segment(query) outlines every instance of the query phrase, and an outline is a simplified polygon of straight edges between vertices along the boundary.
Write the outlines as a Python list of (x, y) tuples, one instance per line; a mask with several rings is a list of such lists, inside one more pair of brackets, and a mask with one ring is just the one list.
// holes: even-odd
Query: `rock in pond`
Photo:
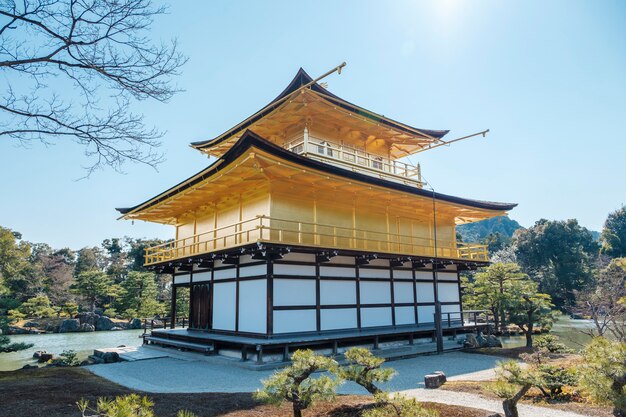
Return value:
[(79, 331), (80, 327), (80, 321), (77, 319), (67, 319), (62, 321), (59, 327), (59, 333), (75, 332)]
[(109, 318), (105, 316), (101, 316), (96, 320), (95, 325), (95, 330), (97, 331), (110, 330), (114, 327), (116, 327), (116, 324)]
[(141, 319), (137, 318), (133, 318), (128, 325), (128, 329), (141, 329), (143, 326)]
[(78, 331), (83, 332), (91, 332), (95, 331), (95, 326), (91, 324), (87, 323), (82, 323), (84, 324), (81, 324)]

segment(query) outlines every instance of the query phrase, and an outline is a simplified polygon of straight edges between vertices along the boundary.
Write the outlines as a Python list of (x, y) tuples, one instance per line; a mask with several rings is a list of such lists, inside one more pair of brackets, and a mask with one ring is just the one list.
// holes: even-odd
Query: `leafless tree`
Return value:
[(625, 302), (626, 292), (625, 282), (626, 278), (626, 268), (617, 260), (612, 262), (598, 273), (595, 285), (583, 291), (577, 292), (575, 313), (590, 317), (595, 327), (584, 332), (593, 336), (609, 336), (621, 341), (626, 341), (626, 306)]
[(10, 138), (25, 145), (37, 140), (50, 145), (64, 138), (71, 138), (83, 146), (89, 162), (88, 173), (105, 165), (120, 171), (123, 162), (130, 161), (156, 166), (163, 158), (156, 150), (163, 132), (155, 128), (146, 127), (142, 115), (133, 113), (131, 107), (133, 101), (149, 99), (165, 102), (178, 90), (170, 81), (187, 59), (178, 51), (176, 41), (154, 44), (147, 36), (154, 18), (167, 12), (163, 6), (154, 7), (149, 0), (0, 0), (0, 70), (3, 76), (0, 82), (4, 84), (0, 98), (0, 137)]

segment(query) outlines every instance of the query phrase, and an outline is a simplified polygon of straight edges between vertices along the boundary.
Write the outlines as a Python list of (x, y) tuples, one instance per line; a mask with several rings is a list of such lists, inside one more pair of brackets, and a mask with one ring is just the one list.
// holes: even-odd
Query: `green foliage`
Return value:
[(601, 252), (613, 258), (626, 257), (626, 206), (622, 206), (621, 208), (609, 214), (603, 228), (601, 236)]
[(11, 343), (9, 337), (5, 335), (0, 335), (0, 353), (5, 353), (18, 351), (27, 349), (33, 346), (33, 344), (23, 343)]
[(626, 343), (611, 340), (601, 337), (595, 337), (583, 352), (584, 360), (579, 369), (579, 385), (596, 401), (612, 403), (616, 411), (623, 413), (618, 415), (626, 415)]
[(376, 402), (374, 408), (365, 411), (362, 415), (364, 417), (438, 417), (438, 412), (424, 408), (415, 398), (408, 398), (401, 394), (397, 393), (392, 396), (386, 393), (380, 393), (375, 396)]
[[(82, 398), (76, 403), (83, 417), (153, 417), (153, 402), (146, 396), (141, 397), (136, 394), (129, 394), (129, 395), (117, 397), (113, 399), (109, 399), (101, 397), (97, 400), (95, 409), (90, 408), (90, 402)], [(91, 413), (96, 413), (95, 415)]]
[(49, 299), (46, 295), (40, 295), (29, 299), (22, 304), (19, 309), (21, 313), (27, 317), (40, 318), (49, 318), (57, 316), (59, 310), (52, 307), (51, 303)]
[(496, 329), (503, 331), (506, 325), (506, 321), (507, 313), (506, 308), (512, 301), (513, 287), (520, 281), (528, 280), (528, 276), (522, 272), (518, 265), (510, 263), (494, 263), (484, 270), (476, 274), (473, 281), (468, 281), (464, 277), (466, 289), (463, 294), (463, 303), (466, 309), (488, 309), (493, 315)]
[(560, 397), (563, 392), (563, 388), (567, 386), (575, 386), (577, 383), (577, 378), (575, 373), (572, 369), (568, 369), (562, 366), (559, 366), (546, 363), (542, 363), (537, 365), (533, 372), (533, 386), (537, 387), (542, 393), (546, 397), (553, 399)]
[(197, 417), (196, 414), (193, 413), (187, 410), (181, 410), (177, 412), (177, 417)]
[(158, 313), (164, 312), (162, 304), (157, 301), (158, 291), (155, 274), (150, 272), (144, 272), (130, 271), (122, 283), (120, 284), (122, 289), (121, 295), (117, 301), (118, 309), (125, 312), (124, 316), (129, 319), (135, 317), (153, 317)]
[(307, 408), (314, 402), (334, 399), (336, 395), (336, 387), (342, 382), (338, 379), (334, 379), (325, 374), (315, 378), (310, 377), (316, 371), (335, 369), (337, 365), (335, 361), (324, 356), (314, 354), (312, 350), (307, 349), (294, 352), (292, 359), (292, 365), (275, 373), (267, 379), (262, 381), (263, 389), (255, 393), (255, 398), (261, 401), (273, 404), (279, 404), (285, 401), (291, 402), (293, 406), (294, 417), (300, 417), (303, 410)]
[(38, 293), (42, 288), (40, 277), (34, 274), (30, 259), (32, 253), (31, 246), (28, 242), (21, 240), (21, 234), (6, 228), (0, 227), (0, 295), (4, 294), (9, 295), (19, 300), (23, 300)]
[(91, 247), (93, 248), (86, 247), (78, 251), (75, 267), (73, 272), (75, 277), (78, 277), (80, 274), (92, 271), (102, 271), (105, 269), (106, 261), (103, 251), (97, 247)]
[(503, 235), (499, 232), (494, 232), (496, 233), (491, 233), (479, 242), (483, 244), (487, 245), (487, 249), (489, 253), (493, 253), (502, 250), (511, 244), (512, 239), (509, 237)]
[(538, 325), (545, 329), (550, 329), (556, 318), (556, 313), (552, 309), (554, 306), (551, 301), (551, 297), (547, 294), (540, 293), (536, 282), (529, 280), (521, 280), (514, 283), (510, 290), (510, 296), (507, 302), (506, 308), (510, 322), (518, 326), (526, 334), (526, 347), (532, 347), (532, 336), (535, 326)]
[(106, 273), (95, 270), (84, 272), (76, 276), (76, 280), (71, 289), (77, 294), (83, 296), (90, 304), (91, 311), (94, 311), (98, 302), (100, 302), (106, 298), (116, 295), (119, 288), (113, 284), (113, 280)]
[(355, 382), (364, 387), (370, 394), (377, 394), (383, 392), (374, 383), (381, 383), (389, 381), (395, 375), (395, 371), (390, 368), (381, 368), (385, 359), (376, 357), (367, 349), (354, 347), (345, 352), (345, 357), (349, 363), (346, 366), (337, 368), (335, 373), (339, 378)]
[(528, 391), (533, 386), (534, 380), (532, 375), (528, 372), (516, 361), (510, 360), (508, 361), (500, 362), (496, 370), (497, 379), (496, 383), (491, 385), (490, 388), (496, 395), (503, 399), (503, 409), (506, 417), (518, 417), (517, 404), (519, 401)]
[(78, 312), (78, 306), (76, 303), (72, 302), (67, 302), (62, 305), (60, 310), (61, 314), (71, 317), (75, 316)]
[(516, 230), (521, 228), (520, 224), (516, 221), (511, 219), (507, 216), (500, 216), (476, 222), (461, 225), (456, 228), (457, 232), (461, 235), (463, 241), (468, 242), (481, 242), (491, 234), (499, 233), (502, 238), (510, 240)]
[(23, 319), (27, 316), (18, 309), (12, 309), (14, 310), (9, 310), (7, 313), (8, 318), (13, 322), (18, 321)]
[(567, 347), (559, 341), (559, 337), (555, 335), (549, 334), (545, 334), (539, 336), (535, 338), (534, 345), (536, 348), (552, 353), (570, 353), (573, 351)]
[(59, 355), (60, 357), (58, 361), (58, 362), (63, 365), (68, 366), (78, 366), (80, 365), (80, 361), (78, 358), (77, 353), (73, 350), (65, 350)]
[(577, 220), (557, 221), (549, 221), (541, 218), (532, 228), (522, 230), (517, 234), (516, 243), (516, 253), (518, 261), (522, 267), (540, 286), (540, 291), (549, 294), (559, 308), (573, 304), (575, 291), (580, 290), (592, 281), (594, 263), (597, 257), (599, 247), (591, 232), (578, 224)]
[(127, 255), (130, 270), (134, 271), (145, 272), (147, 271), (144, 266), (145, 258), (145, 248), (156, 246), (164, 243), (167, 241), (160, 239), (142, 239), (126, 238), (124, 243), (129, 247)]

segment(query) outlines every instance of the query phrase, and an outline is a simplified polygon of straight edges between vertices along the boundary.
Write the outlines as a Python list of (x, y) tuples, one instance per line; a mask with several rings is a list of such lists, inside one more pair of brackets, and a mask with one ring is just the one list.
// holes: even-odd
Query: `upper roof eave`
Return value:
[[(232, 136), (246, 129), (264, 117), (270, 112), (274, 110), (276, 106), (282, 103), (278, 102), (301, 87), (313, 81), (313, 78), (302, 68), (300, 68), (288, 86), (274, 99), (267, 105), (256, 113), (249, 117), (239, 124), (218, 136), (210, 140), (191, 142), (190, 146), (199, 150), (212, 147), (226, 140)], [(330, 100), (335, 104), (349, 111), (362, 114), (365, 112), (370, 114), (370, 117), (376, 117), (376, 121), (389, 127), (395, 129), (414, 135), (417, 131), (427, 137), (431, 137), (436, 139), (440, 139), (447, 134), (450, 130), (437, 130), (421, 129), (410, 126), (382, 116), (342, 99), (329, 91), (317, 83), (313, 83), (309, 88), (320, 95)]]
[(247, 129), (239, 139), (218, 161), (186, 180), (142, 203), (130, 208), (117, 208), (116, 210), (122, 214), (122, 218), (128, 215), (150, 207), (172, 197), (190, 187), (206, 179), (243, 154), (247, 149), (254, 147), (289, 161), (332, 174), (353, 180), (392, 189), (399, 191), (474, 208), (495, 211), (508, 211), (516, 207), (517, 203), (505, 203), (475, 200), (443, 194), (410, 186), (355, 172), (350, 171), (305, 157), (284, 149), (262, 138), (251, 131)]

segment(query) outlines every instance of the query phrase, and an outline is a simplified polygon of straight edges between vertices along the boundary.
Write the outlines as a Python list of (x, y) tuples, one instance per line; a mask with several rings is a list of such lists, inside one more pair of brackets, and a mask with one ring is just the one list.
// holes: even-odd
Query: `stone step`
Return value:
[(214, 349), (213, 346), (202, 344), (195, 343), (169, 339), (152, 336), (149, 336), (145, 338), (147, 342), (164, 346), (169, 346), (198, 351), (205, 353), (205, 354), (213, 352)]

